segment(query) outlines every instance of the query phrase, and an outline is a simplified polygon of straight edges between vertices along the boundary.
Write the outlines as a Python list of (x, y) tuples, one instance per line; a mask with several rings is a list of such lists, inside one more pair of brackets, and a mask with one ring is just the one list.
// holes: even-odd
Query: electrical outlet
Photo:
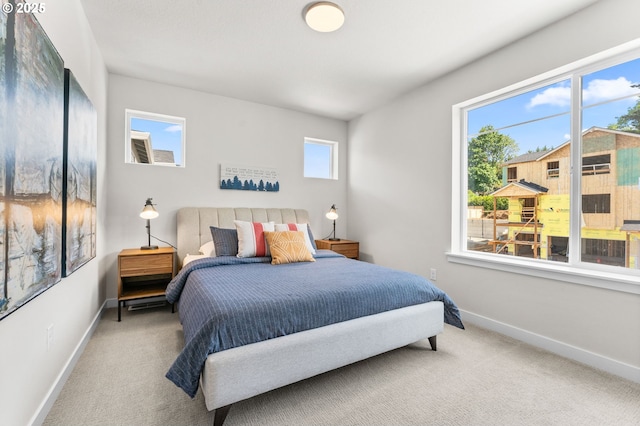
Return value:
[(54, 335), (54, 326), (55, 325), (51, 324), (47, 327), (47, 349), (48, 351), (51, 347), (53, 343)]
[(435, 268), (431, 268), (430, 271), (430, 280), (435, 281), (437, 280), (437, 272)]

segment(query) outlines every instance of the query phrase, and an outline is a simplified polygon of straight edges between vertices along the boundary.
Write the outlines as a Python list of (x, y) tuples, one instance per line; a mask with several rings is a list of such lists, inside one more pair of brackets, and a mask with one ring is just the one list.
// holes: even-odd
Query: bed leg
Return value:
[(433, 351), (437, 351), (437, 336), (433, 336), (428, 338), (430, 345)]
[(213, 425), (216, 426), (222, 426), (226, 418), (231, 407), (231, 405), (226, 405), (228, 406), (221, 407), (215, 410), (214, 417), (214, 421)]

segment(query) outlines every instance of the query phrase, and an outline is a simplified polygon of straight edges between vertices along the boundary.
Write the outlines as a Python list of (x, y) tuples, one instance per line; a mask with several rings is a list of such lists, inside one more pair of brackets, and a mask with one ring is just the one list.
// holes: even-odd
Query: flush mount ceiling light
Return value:
[(330, 32), (338, 30), (344, 24), (344, 13), (338, 5), (330, 2), (318, 2), (310, 4), (305, 10), (304, 17), (306, 22), (309, 27), (320, 32)]

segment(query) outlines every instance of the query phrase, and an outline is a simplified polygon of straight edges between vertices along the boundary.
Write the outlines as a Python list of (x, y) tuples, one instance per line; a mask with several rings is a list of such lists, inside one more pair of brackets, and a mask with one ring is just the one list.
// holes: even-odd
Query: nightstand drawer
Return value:
[(154, 255), (136, 256), (125, 256), (120, 258), (120, 276), (124, 277), (133, 276), (163, 274), (173, 274), (173, 254), (152, 254)]
[(325, 249), (334, 251), (345, 256), (346, 257), (354, 259), (359, 259), (359, 242), (345, 239), (338, 240), (316, 240), (316, 245), (318, 249)]
[(333, 245), (331, 249), (332, 250), (345, 256), (351, 258), (358, 258), (359, 254), (359, 243), (346, 243), (348, 244)]

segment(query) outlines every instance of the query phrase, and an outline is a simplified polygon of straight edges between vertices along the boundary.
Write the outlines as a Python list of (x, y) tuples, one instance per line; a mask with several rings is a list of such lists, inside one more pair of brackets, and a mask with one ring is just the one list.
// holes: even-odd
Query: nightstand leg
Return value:
[(121, 320), (121, 303), (125, 303), (122, 301), (123, 302), (119, 301), (118, 302), (118, 322), (122, 321)]

